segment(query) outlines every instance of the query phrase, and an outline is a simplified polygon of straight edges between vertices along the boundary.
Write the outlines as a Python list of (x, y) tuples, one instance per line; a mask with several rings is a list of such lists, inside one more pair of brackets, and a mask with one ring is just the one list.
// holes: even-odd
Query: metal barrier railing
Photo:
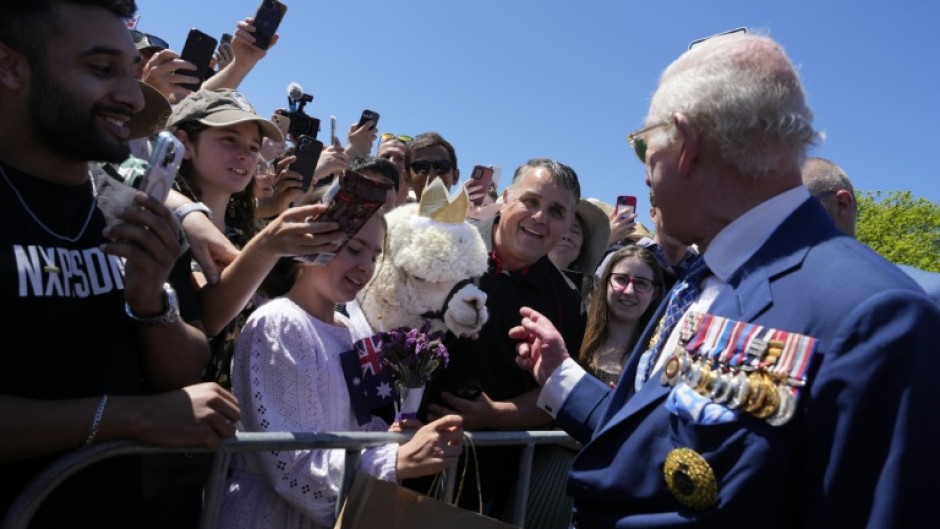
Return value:
[[(379, 432), (275, 433), (240, 432), (233, 438), (227, 439), (216, 453), (205, 489), (203, 511), (199, 527), (203, 529), (216, 529), (231, 452), (282, 450), (319, 449), (346, 449), (346, 455), (343, 480), (337, 504), (337, 515), (359, 467), (361, 449), (392, 443), (402, 443), (410, 439), (412, 434)], [(35, 512), (52, 491), (74, 473), (107, 458), (136, 454), (141, 455), (167, 453), (209, 453), (205, 448), (169, 448), (146, 445), (133, 441), (119, 440), (100, 443), (62, 456), (47, 467), (28, 484), (10, 507), (0, 525), (0, 529), (26, 529)], [(466, 432), (475, 446), (523, 446), (516, 486), (517, 493), (513, 507), (513, 524), (523, 528), (535, 445), (556, 444), (577, 448), (578, 444), (562, 431), (516, 431), (512, 432)], [(444, 498), (452, 500), (454, 492), (455, 473), (452, 469), (444, 472)]]

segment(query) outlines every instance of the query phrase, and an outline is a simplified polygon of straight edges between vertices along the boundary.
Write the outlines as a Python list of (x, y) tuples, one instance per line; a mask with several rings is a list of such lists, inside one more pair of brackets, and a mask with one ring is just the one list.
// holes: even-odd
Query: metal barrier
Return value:
[[(204, 506), (200, 525), (202, 529), (216, 528), (231, 452), (315, 449), (346, 449), (346, 455), (343, 480), (337, 504), (337, 515), (359, 467), (361, 449), (392, 443), (402, 443), (411, 438), (411, 434), (382, 432), (270, 433), (240, 432), (233, 438), (226, 440), (216, 453), (205, 489)], [(41, 504), (54, 489), (74, 473), (104, 459), (130, 454), (189, 453), (209, 453), (205, 448), (167, 448), (120, 440), (100, 443), (62, 456), (33, 479), (12, 504), (0, 525), (0, 529), (25, 529)], [(535, 444), (558, 444), (576, 448), (578, 444), (562, 431), (518, 431), (514, 432), (466, 432), (475, 446), (524, 446), (516, 486), (517, 492), (513, 509), (513, 525), (524, 527), (530, 477)], [(444, 472), (444, 497), (451, 501), (454, 493), (455, 471), (451, 469)]]

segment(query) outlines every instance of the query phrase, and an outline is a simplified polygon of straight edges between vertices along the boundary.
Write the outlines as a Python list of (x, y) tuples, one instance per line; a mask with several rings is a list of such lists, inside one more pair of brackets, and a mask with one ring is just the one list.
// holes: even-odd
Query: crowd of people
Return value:
[[(561, 457), (571, 468), (566, 486), (532, 488), (555, 497), (560, 515), (538, 527), (729, 527), (760, 520), (767, 526), (922, 526), (930, 520), (931, 487), (920, 478), (940, 470), (930, 455), (940, 403), (929, 382), (939, 366), (932, 330), (940, 326), (940, 287), (935, 275), (894, 266), (854, 239), (855, 194), (844, 172), (831, 162), (806, 156), (817, 137), (797, 72), (778, 42), (741, 31), (699, 41), (663, 71), (644, 127), (628, 137), (646, 172), (654, 232), (639, 225), (636, 213), (583, 198), (576, 169), (552, 158), (524, 157), (504, 191), (460, 177), (455, 146), (433, 130), (412, 137), (380, 132), (373, 120), (351, 125), (346, 141), (323, 146), (309, 171), (299, 168), (306, 146), (295, 107), (260, 116), (237, 88), (268, 51), (255, 45), (253, 18), (240, 20), (205, 80), (162, 39), (126, 26), (137, 9), (133, 0), (0, 1), (0, 207), (5, 228), (0, 238), (1, 294), (10, 310), (1, 327), (12, 346), (0, 378), (0, 419), (10, 426), (0, 442), (3, 513), (31, 479), (58, 456), (105, 440), (130, 439), (154, 446), (215, 448), (238, 431), (407, 431), (411, 441), (364, 450), (361, 470), (426, 492), (429, 476), (460, 465), (464, 431), (563, 429), (582, 445)], [(474, 282), (485, 294), (489, 318), (476, 337), (446, 336), (451, 363), (431, 380), (418, 420), (357, 422), (339, 359), (361, 337), (342, 309), (368, 284), (386, 245), (387, 211), (416, 200), (434, 179), (470, 198), (467, 216), (485, 243), (490, 268)], [(206, 454), (118, 457), (82, 471), (57, 488), (36, 514), (30, 527), (53, 527), (80, 520), (97, 527), (196, 527), (208, 470)], [(220, 518), (224, 527), (332, 527), (343, 471), (342, 450), (237, 453), (228, 476)], [(513, 447), (481, 447), (467, 486), (481, 490), (484, 514), (509, 520), (520, 453)], [(383, 206), (349, 237), (335, 221), (320, 220), (330, 190), (352, 173), (382, 182)], [(170, 133), (185, 151), (170, 195), (162, 202), (128, 186), (161, 131)], [(330, 255), (321, 265), (307, 258)]]

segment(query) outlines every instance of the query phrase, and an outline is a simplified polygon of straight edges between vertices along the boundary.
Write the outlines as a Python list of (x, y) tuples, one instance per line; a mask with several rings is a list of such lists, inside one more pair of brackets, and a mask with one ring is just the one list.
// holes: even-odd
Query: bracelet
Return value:
[(82, 448), (90, 446), (94, 441), (97, 435), (100, 425), (105, 407), (108, 399), (108, 395), (103, 395), (98, 405), (93, 421), (90, 433), (89, 434), (82, 445)]
[(212, 213), (209, 207), (201, 202), (193, 202), (182, 205), (173, 212), (181, 225), (186, 216), (194, 212), (200, 212), (206, 215), (211, 221), (212, 217)]

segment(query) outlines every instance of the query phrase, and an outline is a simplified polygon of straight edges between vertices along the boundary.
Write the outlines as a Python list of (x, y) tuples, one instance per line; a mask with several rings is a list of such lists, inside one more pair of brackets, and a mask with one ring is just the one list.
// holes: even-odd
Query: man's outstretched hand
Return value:
[(520, 325), (509, 330), (509, 338), (518, 341), (516, 348), (517, 353), (516, 362), (519, 367), (531, 372), (537, 383), (542, 386), (555, 370), (569, 355), (562, 336), (547, 317), (528, 307), (521, 307), (520, 312), (522, 318)]

